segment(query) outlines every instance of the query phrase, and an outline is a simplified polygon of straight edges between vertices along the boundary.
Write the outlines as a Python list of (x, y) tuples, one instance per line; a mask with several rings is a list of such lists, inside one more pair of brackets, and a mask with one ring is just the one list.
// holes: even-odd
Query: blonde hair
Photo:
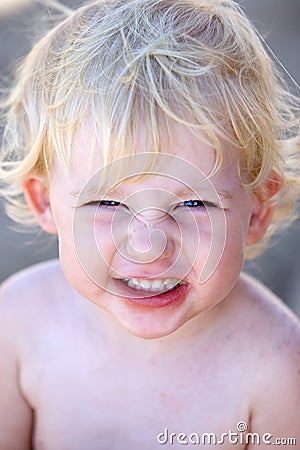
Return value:
[(37, 43), (19, 68), (17, 76), (18, 81), (3, 105), (6, 123), (1, 168), (2, 192), (8, 201), (8, 213), (17, 221), (32, 224), (34, 219), (22, 195), (21, 182), (33, 173), (49, 176), (54, 160), (58, 157), (67, 168), (74, 132), (91, 117), (91, 135), (96, 139), (101, 136), (106, 163), (134, 152), (138, 122), (142, 119), (148, 127), (149, 149), (160, 152), (161, 129), (168, 126), (169, 119), (187, 126), (193, 133), (204, 132), (217, 149), (216, 169), (220, 166), (222, 159), (222, 143), (224, 139), (240, 149), (248, 180), (244, 187), (253, 191), (260, 188), (275, 170), (282, 178), (282, 187), (274, 199), (276, 211), (265, 240), (292, 214), (299, 191), (299, 107), (298, 100), (288, 90), (260, 37), (239, 6), (231, 0), (96, 0), (74, 11)]

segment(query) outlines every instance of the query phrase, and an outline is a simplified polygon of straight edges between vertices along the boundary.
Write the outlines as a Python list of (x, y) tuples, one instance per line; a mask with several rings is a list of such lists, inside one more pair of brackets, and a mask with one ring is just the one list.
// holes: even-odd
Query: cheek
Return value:
[[(90, 213), (83, 209), (74, 217), (74, 209), (65, 207), (57, 201), (53, 206), (53, 214), (56, 221), (58, 233), (59, 255), (62, 269), (67, 279), (75, 289), (82, 293), (87, 289), (93, 291), (106, 284), (106, 268), (109, 262), (109, 255), (105, 252), (107, 245), (107, 239), (108, 233), (97, 233), (94, 219)], [(97, 241), (99, 235), (99, 246)], [(98, 250), (101, 249), (102, 253)]]
[(227, 225), (226, 216), (223, 210), (213, 210), (205, 219), (197, 222), (199, 235), (198, 244), (198, 255), (197, 260), (198, 270), (201, 270), (201, 278), (207, 278), (214, 272), (220, 261), (226, 245), (227, 233)]
[(228, 217), (227, 224), (226, 241), (222, 257), (221, 262), (225, 277), (232, 278), (238, 277), (241, 271), (244, 260), (248, 227), (248, 220), (247, 215), (243, 216), (236, 217), (233, 215)]
[[(206, 272), (205, 282), (199, 283), (200, 294), (202, 296), (204, 304), (206, 300), (206, 308), (217, 304), (228, 296), (234, 287), (240, 275), (242, 269), (244, 258), (244, 246), (242, 237), (236, 233), (227, 234), (226, 242), (222, 252), (217, 255), (212, 259), (213, 263), (209, 268), (210, 272)], [(203, 271), (203, 261), (200, 269)], [(206, 261), (204, 265), (205, 268)]]
[(199, 233), (200, 237), (197, 260), (195, 266), (196, 273), (202, 283), (212, 278), (219, 277), (225, 280), (225, 283), (230, 285), (235, 282), (241, 271), (244, 259), (244, 253), (246, 246), (246, 241), (248, 225), (248, 221), (247, 216), (244, 217), (235, 215), (229, 212), (211, 217), (210, 223), (199, 228)]
[(120, 237), (117, 233), (113, 233), (112, 229), (111, 224), (107, 223), (102, 223), (100, 224), (95, 222), (94, 226), (93, 235), (93, 251), (91, 257), (94, 261), (100, 263), (103, 271), (103, 266), (107, 267), (107, 268), (111, 266), (113, 257), (115, 253), (119, 243)]
[(84, 297), (89, 299), (98, 298), (99, 294), (104, 292), (107, 284), (108, 271), (109, 267), (109, 262), (108, 255), (104, 253), (103, 248), (101, 254), (99, 251), (95, 241), (91, 244), (87, 231), (82, 229), (82, 233), (76, 235), (76, 239), (73, 240), (71, 233), (64, 234), (62, 232), (59, 238), (59, 255), (62, 269), (66, 278), (72, 287)]

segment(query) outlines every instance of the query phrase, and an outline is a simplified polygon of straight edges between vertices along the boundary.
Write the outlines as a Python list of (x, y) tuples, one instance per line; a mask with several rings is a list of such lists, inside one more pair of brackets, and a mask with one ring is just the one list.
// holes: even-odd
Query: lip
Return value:
[(145, 296), (145, 291), (134, 290), (125, 285), (120, 279), (114, 279), (115, 284), (118, 286), (118, 291), (120, 292), (120, 296), (123, 298), (126, 303), (137, 306), (151, 308), (160, 308), (172, 305), (183, 303), (186, 297), (189, 287), (188, 283), (180, 284), (177, 288), (158, 294), (152, 293), (154, 292), (149, 292), (149, 295)]

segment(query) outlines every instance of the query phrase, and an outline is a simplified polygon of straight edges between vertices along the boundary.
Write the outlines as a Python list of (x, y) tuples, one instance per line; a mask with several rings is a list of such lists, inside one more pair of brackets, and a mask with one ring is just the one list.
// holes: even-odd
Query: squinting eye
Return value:
[(120, 202), (115, 201), (111, 200), (113, 201), (105, 200), (103, 200), (99, 202), (99, 206), (113, 207), (120, 206)]
[(213, 203), (208, 201), (196, 200), (187, 200), (189, 201), (185, 201), (178, 204), (177, 206), (184, 207), (193, 208), (213, 207), (217, 206)]
[(110, 200), (112, 201), (106, 200), (102, 200), (100, 201), (92, 201), (88, 203), (87, 202), (87, 206), (96, 206), (100, 207), (103, 206), (108, 208), (109, 207), (116, 207), (121, 205), (121, 203), (116, 201)]

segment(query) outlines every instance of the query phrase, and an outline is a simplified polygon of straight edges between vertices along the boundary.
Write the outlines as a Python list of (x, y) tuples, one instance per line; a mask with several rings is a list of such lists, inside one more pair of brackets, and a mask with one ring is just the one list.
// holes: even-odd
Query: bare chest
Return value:
[[(246, 402), (242, 402), (243, 389), (234, 376), (230, 379), (216, 375), (213, 370), (202, 367), (201, 363), (192, 361), (189, 368), (178, 365), (172, 368), (164, 366), (163, 362), (147, 365), (138, 361), (129, 361), (118, 357), (118, 365), (105, 353), (101, 359), (93, 358), (95, 352), (87, 348), (85, 353), (79, 348), (68, 348), (68, 353), (58, 348), (47, 348), (47, 360), (37, 354), (30, 362), (30, 372), (23, 371), (24, 391), (34, 410), (33, 450), (61, 449), (86, 450), (112, 450), (116, 449), (131, 450), (152, 450), (164, 447), (175, 449), (181, 449), (183, 445), (200, 445), (202, 449), (212, 445), (228, 443), (229, 433), (240, 434), (236, 424), (242, 421), (247, 422), (248, 412)], [(235, 437), (234, 448), (243, 450), (246, 446)]]
[(244, 449), (243, 441), (238, 439), (238, 430), (243, 431), (238, 424), (247, 423), (243, 412), (234, 400), (225, 405), (222, 400), (209, 402), (205, 399), (178, 398), (178, 396), (153, 392), (145, 397), (144, 393), (130, 392), (130, 386), (125, 387), (123, 392), (119, 390), (99, 393), (92, 395), (84, 385), (78, 385), (74, 388), (62, 391), (45, 399), (46, 404), (37, 405), (33, 439), (34, 445), (34, 450), (44, 450), (56, 448), (78, 450), (112, 450), (121, 448), (125, 450), (152, 450), (164, 447), (178, 449), (185, 445), (201, 445), (202, 447), (231, 442), (238, 449)]

